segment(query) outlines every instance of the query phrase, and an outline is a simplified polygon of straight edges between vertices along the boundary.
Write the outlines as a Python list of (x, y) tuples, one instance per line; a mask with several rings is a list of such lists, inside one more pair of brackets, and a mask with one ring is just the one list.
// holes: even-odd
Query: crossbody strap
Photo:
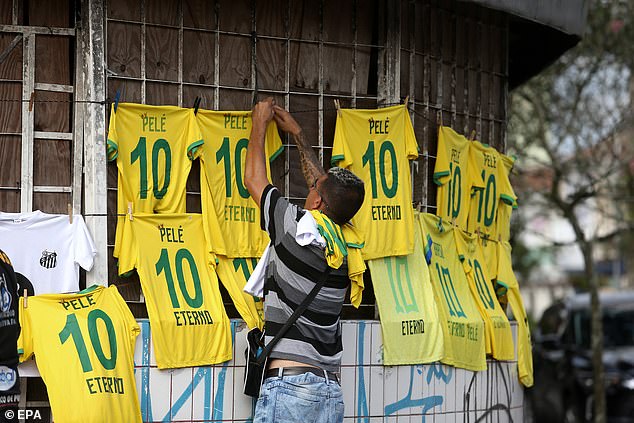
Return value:
[(257, 359), (260, 364), (264, 362), (275, 345), (295, 322), (300, 315), (301, 315), (314, 299), (321, 288), (325, 283), (329, 275), (331, 270), (330, 266), (328, 266), (318, 281), (310, 292), (285, 323), (273, 338), (264, 348)]

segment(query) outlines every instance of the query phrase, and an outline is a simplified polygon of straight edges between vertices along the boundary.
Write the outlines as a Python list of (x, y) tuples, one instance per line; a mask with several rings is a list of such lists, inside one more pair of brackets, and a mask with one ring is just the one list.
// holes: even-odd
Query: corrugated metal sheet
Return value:
[(555, 28), (567, 34), (580, 36), (583, 35), (585, 26), (589, 0), (465, 0), (475, 3), (511, 14), (532, 21)]

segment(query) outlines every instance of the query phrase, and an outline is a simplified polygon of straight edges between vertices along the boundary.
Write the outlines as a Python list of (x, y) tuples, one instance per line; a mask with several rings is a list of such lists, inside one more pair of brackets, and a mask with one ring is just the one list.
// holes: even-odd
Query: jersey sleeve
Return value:
[(111, 107), (111, 109), (107, 142), (107, 161), (113, 161), (117, 159), (118, 153), (118, 148), (116, 128), (116, 115), (113, 104)]
[(118, 261), (118, 274), (123, 276), (135, 269), (137, 262), (138, 249), (137, 242), (132, 229), (132, 221), (127, 217), (123, 218), (124, 227), (122, 233), (121, 247), (119, 252)]
[[(513, 207), (513, 208), (517, 208), (517, 198), (510, 182), (509, 175), (510, 171), (507, 170), (507, 164), (503, 164), (498, 167), (499, 172), (498, 179), (500, 186), (500, 199), (505, 203)], [(509, 164), (508, 168), (511, 169), (513, 166), (514, 158), (506, 156), (499, 152), (500, 160), (504, 162), (506, 160)]]
[(405, 126), (404, 130), (405, 140), (406, 153), (409, 160), (413, 160), (418, 158), (419, 151), (418, 144), (416, 139), (414, 130), (409, 113), (406, 107), (403, 105), (404, 109), (403, 113), (405, 114), (404, 118), (405, 122)]
[(436, 185), (441, 186), (447, 183), (451, 175), (451, 172), (449, 164), (449, 157), (447, 153), (445, 128), (441, 126), (438, 133), (438, 141), (436, 159), (433, 176), (433, 180)]
[(454, 237), (456, 245), (457, 254), (460, 261), (465, 274), (469, 274), (472, 270), (472, 266), (470, 258), (468, 252), (468, 246), (464, 236), (460, 229), (454, 227)]
[(23, 297), (19, 297), (20, 301), (19, 310), (19, 321), (21, 329), (19, 337), (18, 336), (17, 346), (20, 363), (24, 362), (32, 356), (34, 351), (32, 333), (32, 328), (28, 309), (23, 307)]
[(268, 154), (269, 162), (273, 162), (283, 151), (283, 145), (279, 134), (277, 125), (275, 121), (271, 121), (267, 127), (266, 135), (265, 140), (265, 148)]
[(77, 216), (73, 221), (73, 247), (74, 261), (80, 266), (87, 271), (90, 271), (93, 265), (94, 259), (97, 253), (95, 245), (82, 216)]
[(201, 149), (200, 147), (204, 144), (203, 136), (195, 116), (192, 109), (188, 109), (188, 131), (186, 139), (188, 140), (187, 151), (187, 156), (190, 160), (194, 160), (199, 156)]
[(331, 165), (347, 168), (353, 164), (352, 155), (347, 142), (343, 119), (341, 115), (343, 111), (337, 116), (331, 161)]
[(119, 306), (121, 314), (124, 320), (126, 326), (129, 330), (129, 334), (130, 336), (129, 340), (132, 346), (132, 350), (134, 350), (134, 346), (137, 337), (140, 333), (140, 328), (137, 322), (125, 301), (120, 294), (116, 285), (112, 285), (106, 289), (113, 290), (113, 295), (117, 297), (117, 302)]

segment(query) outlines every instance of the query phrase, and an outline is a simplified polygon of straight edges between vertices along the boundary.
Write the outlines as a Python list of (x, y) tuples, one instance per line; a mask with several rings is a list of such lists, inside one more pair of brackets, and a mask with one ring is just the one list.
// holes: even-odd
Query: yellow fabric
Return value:
[(106, 415), (109, 422), (141, 422), (141, 415), (135, 383), (133, 359), (135, 340), (140, 331), (138, 324), (114, 285), (109, 287), (95, 286), (76, 294), (48, 294), (29, 297), (27, 309), (20, 305), (20, 321), (22, 329), (18, 343), (21, 363), (35, 354), (39, 371), (46, 385), (54, 421), (62, 423), (78, 423), (103, 422)]
[(438, 132), (438, 140), (437, 155), (434, 170), (433, 179), (437, 187), (437, 215), (445, 220), (451, 221), (455, 219), (456, 225), (460, 228), (466, 230), (472, 188), (477, 187), (483, 187), (482, 179), (478, 175), (469, 159), (470, 141), (449, 127), (440, 126)]
[(454, 232), (459, 257), (462, 262), (472, 295), (484, 321), (485, 327), (486, 352), (499, 360), (512, 360), (514, 356), (514, 347), (512, 331), (507, 317), (497, 300), (493, 287), (489, 269), (484, 259), (476, 234), (469, 234), (457, 228)]
[[(517, 200), (512, 204), (508, 204), (507, 202), (501, 201), (498, 203), (497, 218), (497, 232), (498, 236), (497, 240), (508, 241), (510, 240), (510, 226), (512, 211), (518, 207)], [(508, 179), (515, 162), (515, 158), (502, 154), (500, 154), (503, 166), (502, 174)]]
[(533, 364), (531, 338), (530, 329), (526, 313), (521, 296), (518, 282), (512, 269), (511, 250), (511, 245), (507, 242), (500, 242), (498, 245), (499, 254), (498, 282), (500, 282), (508, 287), (507, 295), (509, 304), (514, 317), (517, 322), (517, 349), (518, 373), (520, 381), (524, 386), (529, 387), (533, 386)]
[(508, 175), (499, 152), (493, 148), (484, 145), (477, 141), (472, 141), (469, 152), (470, 164), (478, 172), (484, 187), (474, 189), (470, 202), (467, 231), (471, 233), (479, 232), (486, 235), (493, 240), (497, 240), (497, 210), (501, 201), (511, 205), (515, 203), (516, 197), (509, 181)]
[[(248, 193), (244, 181), (244, 176), (246, 152), (252, 124), (250, 111), (212, 111), (200, 109), (195, 115), (205, 142), (201, 149), (201, 197), (205, 228), (209, 232), (211, 226), (219, 222), (220, 232), (225, 235), (223, 244), (214, 239), (215, 252), (231, 258), (236, 257), (260, 257), (269, 241), (268, 234), (261, 229), (259, 208)], [(275, 122), (268, 124), (265, 141), (265, 153), (271, 162), (284, 150)], [(265, 168), (270, 181), (270, 166), (268, 161)], [(207, 216), (214, 216), (213, 221), (208, 221)]]
[(424, 256), (419, 225), (415, 225), (415, 245), (414, 252), (407, 256), (388, 257), (371, 260), (368, 263), (372, 277), (376, 301), (379, 309), (383, 343), (383, 365), (402, 365), (428, 363), (442, 359), (444, 352), (443, 333), (430, 279), (429, 272)]
[(348, 258), (348, 275), (351, 282), (351, 290), (350, 295), (352, 305), (358, 308), (362, 299), (362, 294), (364, 287), (363, 274), (366, 268), (361, 252), (363, 247), (363, 236), (352, 225), (348, 224), (341, 226), (336, 223), (324, 214), (318, 210), (309, 210), (317, 224), (317, 228), (326, 241), (325, 257), (329, 266), (333, 268), (338, 269), (343, 263), (344, 257)]
[(417, 222), (421, 225), (421, 232), (427, 261), (430, 265), (429, 270), (437, 306), (441, 317), (441, 321), (447, 323), (441, 325), (444, 334), (445, 354), (441, 361), (446, 364), (474, 371), (485, 370), (486, 366), (484, 323), (470, 291), (468, 282), (458, 255), (452, 225), (442, 221), (438, 217), (427, 213), (421, 213)]
[(489, 269), (489, 277), (493, 280), (497, 277), (498, 261), (498, 242), (490, 239), (481, 233), (476, 235), (478, 236), (477, 240), (483, 256), (487, 269)]
[[(120, 102), (115, 113), (113, 104), (111, 111), (107, 145), (108, 160), (117, 160), (118, 173), (117, 214), (122, 215), (127, 213), (128, 203), (133, 202), (133, 213), (185, 213), (186, 183), (193, 159), (197, 157), (199, 148), (203, 143), (202, 136), (198, 127), (192, 110), (171, 106), (153, 106)], [(114, 256), (118, 258), (121, 247), (124, 216), (118, 216), (115, 239)]]
[[(135, 214), (132, 221), (126, 218), (124, 236), (133, 238), (124, 240), (118, 269), (121, 273), (137, 269), (147, 306), (152, 332), (152, 338), (157, 364), (160, 369), (208, 365), (226, 361), (232, 359), (232, 349), (230, 323), (223, 306), (218, 280), (214, 271), (215, 260), (210, 260), (211, 247), (206, 244), (201, 214), (171, 214), (167, 215)], [(233, 298), (234, 302), (240, 299)]]
[(353, 225), (365, 233), (365, 247), (361, 250), (365, 260), (390, 256), (411, 254), (414, 248), (413, 231), (413, 217), (409, 160), (418, 158), (418, 149), (411, 121), (407, 109), (403, 104), (376, 110), (359, 110), (341, 109), (337, 117), (331, 164), (350, 169), (365, 182), (365, 197), (362, 207), (352, 220)]
[(217, 258), (216, 272), (219, 279), (232, 298), (239, 298), (240, 300), (234, 303), (237, 309), (249, 328), (257, 327), (262, 329), (264, 325), (263, 316), (263, 303), (260, 299), (242, 291), (247, 282), (257, 263), (258, 259), (254, 258), (229, 258), (219, 255)]

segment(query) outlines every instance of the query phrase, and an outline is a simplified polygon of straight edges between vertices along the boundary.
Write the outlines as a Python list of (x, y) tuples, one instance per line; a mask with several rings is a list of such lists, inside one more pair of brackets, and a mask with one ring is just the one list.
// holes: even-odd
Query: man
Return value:
[[(264, 286), (266, 343), (271, 340), (323, 275), (331, 261), (326, 255), (332, 243), (325, 249), (313, 243), (302, 245), (296, 240), (298, 223), (307, 215), (314, 216), (313, 227), (320, 221), (337, 229), (348, 222), (361, 207), (364, 197), (363, 181), (346, 169), (333, 168), (325, 172), (298, 124), (287, 111), (277, 105), (270, 98), (256, 104), (252, 113), (252, 130), (246, 155), (245, 183), (252, 197), (261, 209), (263, 227), (270, 235), (271, 245)], [(275, 346), (269, 356), (268, 367), (256, 407), (254, 422), (342, 422), (344, 413), (343, 395), (336, 372), (339, 370), (342, 352), (340, 317), (345, 295), (350, 283), (348, 276), (348, 260), (344, 259), (337, 268), (331, 268), (325, 283), (313, 301)], [(268, 180), (266, 172), (264, 146), (266, 126), (274, 118), (278, 127), (292, 136), (299, 150), (303, 174), (310, 189), (303, 209), (290, 203)], [(340, 245), (345, 245), (345, 240), (338, 239)]]
[(17, 422), (17, 412), (20, 395), (20, 387), (17, 368), (18, 362), (17, 341), (20, 330), (18, 319), (18, 296), (16, 276), (10, 261), (4, 252), (0, 249), (0, 423), (9, 422)]

